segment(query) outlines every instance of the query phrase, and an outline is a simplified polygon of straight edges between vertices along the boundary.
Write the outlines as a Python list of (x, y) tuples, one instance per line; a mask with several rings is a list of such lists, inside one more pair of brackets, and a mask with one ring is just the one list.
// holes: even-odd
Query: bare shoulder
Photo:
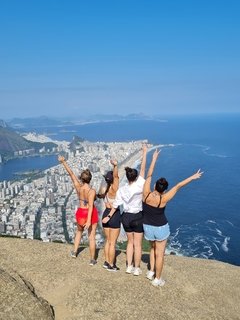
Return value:
[(169, 196), (168, 192), (166, 192), (162, 194), (162, 198), (161, 203), (166, 205), (169, 200)]
[(95, 195), (96, 194), (96, 190), (93, 188), (92, 187), (89, 191), (89, 195)]

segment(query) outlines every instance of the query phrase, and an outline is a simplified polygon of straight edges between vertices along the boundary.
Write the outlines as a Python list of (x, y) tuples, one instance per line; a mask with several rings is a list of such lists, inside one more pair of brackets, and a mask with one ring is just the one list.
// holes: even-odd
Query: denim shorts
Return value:
[(168, 222), (167, 224), (166, 224), (162, 226), (155, 226), (143, 224), (144, 234), (145, 239), (151, 241), (161, 241), (165, 240), (169, 237), (170, 233), (170, 230)]

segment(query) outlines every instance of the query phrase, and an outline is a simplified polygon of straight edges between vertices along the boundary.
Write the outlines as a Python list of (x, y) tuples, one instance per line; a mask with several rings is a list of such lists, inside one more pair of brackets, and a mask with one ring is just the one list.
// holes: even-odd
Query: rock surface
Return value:
[[(145, 319), (183, 320), (192, 319), (197, 320), (216, 319), (236, 320), (240, 318), (240, 268), (235, 266), (211, 260), (188, 258), (170, 255), (166, 256), (163, 274), (166, 283), (164, 287), (156, 288), (144, 277), (147, 269), (148, 254), (144, 254), (142, 265), (143, 274), (137, 277), (125, 273), (125, 253), (120, 251), (116, 260), (121, 270), (117, 272), (109, 272), (101, 267), (104, 261), (102, 249), (98, 253), (97, 265), (89, 266), (89, 255), (88, 248), (83, 248), (76, 259), (70, 258), (69, 253), (72, 247), (66, 244), (48, 243), (30, 240), (0, 238), (0, 266), (2, 270), (0, 293), (0, 319), (52, 319), (52, 314), (47, 311), (51, 309), (49, 305), (53, 306), (56, 320), (65, 319), (71, 320), (80, 319), (102, 319), (106, 320), (131, 319)], [(46, 299), (50, 305), (38, 298), (27, 288), (22, 279), (33, 286), (38, 297)], [(43, 312), (40, 316), (28, 316), (29, 307), (34, 312)], [(22, 305), (21, 314), (19, 316), (19, 305)], [(9, 300), (3, 299), (7, 295)]]
[(12, 271), (8, 272), (0, 268), (0, 319), (15, 319), (24, 320), (29, 319), (50, 320), (54, 320), (54, 313), (51, 307), (48, 302), (41, 298), (36, 296), (33, 286), (29, 283), (23, 279), (16, 273)]

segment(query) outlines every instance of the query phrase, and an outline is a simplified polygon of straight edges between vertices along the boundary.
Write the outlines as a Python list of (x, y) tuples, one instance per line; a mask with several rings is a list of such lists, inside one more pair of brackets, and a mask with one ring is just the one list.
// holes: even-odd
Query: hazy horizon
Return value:
[(206, 0), (197, 3), (189, 0), (171, 2), (127, 1), (116, 2), (103, 0), (90, 2), (45, 0), (38, 2), (12, 0), (0, 3), (0, 26), (3, 31), (0, 36), (1, 43), (0, 62), (0, 118), (4, 119), (38, 117), (44, 115), (48, 117), (71, 117), (89, 116), (93, 114), (123, 114), (140, 113), (153, 115), (175, 115), (229, 113), (239, 112), (240, 100), (240, 44), (238, 40), (240, 29), (240, 3), (232, 0), (228, 1)]
[(195, 119), (199, 118), (200, 119), (221, 119), (224, 117), (231, 118), (235, 116), (240, 118), (240, 112), (214, 112), (212, 113), (188, 113), (184, 114), (180, 113), (170, 114), (154, 114), (150, 115), (148, 114), (140, 114), (136, 113), (122, 114), (118, 113), (114, 114), (109, 114), (105, 113), (99, 114), (91, 114), (83, 116), (84, 115), (72, 116), (58, 116), (38, 115), (32, 116), (30, 115), (25, 117), (21, 116), (17, 117), (16, 116), (9, 118), (5, 118), (0, 115), (0, 121), (2, 120), (6, 122), (10, 122), (18, 119), (21, 120), (40, 120), (42, 119), (59, 121), (60, 123), (64, 124), (64, 122), (77, 123), (100, 122), (107, 122), (135, 120), (138, 121), (145, 120), (155, 121), (153, 120), (160, 121), (168, 121), (172, 119), (186, 119), (190, 118)]

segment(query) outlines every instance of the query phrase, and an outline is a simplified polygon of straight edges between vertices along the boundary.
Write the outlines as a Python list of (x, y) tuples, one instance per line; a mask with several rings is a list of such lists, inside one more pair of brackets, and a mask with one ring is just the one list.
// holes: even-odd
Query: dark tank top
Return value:
[(165, 215), (165, 207), (160, 208), (161, 200), (162, 200), (162, 196), (160, 194), (160, 199), (159, 203), (157, 207), (152, 206), (146, 203), (146, 201), (150, 193), (149, 193), (143, 203), (143, 224), (155, 226), (162, 226), (168, 223), (168, 221)]

